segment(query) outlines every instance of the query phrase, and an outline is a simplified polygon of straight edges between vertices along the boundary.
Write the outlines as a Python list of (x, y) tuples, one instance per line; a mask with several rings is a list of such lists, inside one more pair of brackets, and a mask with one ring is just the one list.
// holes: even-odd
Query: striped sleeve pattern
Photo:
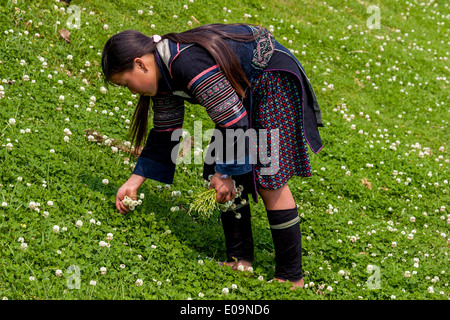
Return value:
[(184, 100), (180, 97), (173, 95), (159, 95), (152, 97), (153, 105), (152, 107), (153, 111), (153, 123), (155, 131), (173, 131), (177, 129), (182, 127), (184, 118)]
[(246, 111), (236, 92), (226, 77), (220, 70), (218, 65), (214, 65), (200, 73), (190, 81), (187, 87), (203, 107), (205, 107), (208, 114), (213, 121), (220, 126), (225, 127), (230, 127), (246, 116)]

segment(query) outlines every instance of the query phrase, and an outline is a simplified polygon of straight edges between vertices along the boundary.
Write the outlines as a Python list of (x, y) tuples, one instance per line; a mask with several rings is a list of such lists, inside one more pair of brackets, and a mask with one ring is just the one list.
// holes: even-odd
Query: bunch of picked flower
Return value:
[(142, 204), (142, 200), (141, 199), (137, 200), (133, 200), (131, 197), (127, 196), (125, 196), (123, 202), (123, 204), (131, 210), (135, 210), (135, 209), (137, 206)]
[[(217, 202), (216, 199), (217, 192), (215, 188), (212, 188), (197, 195), (193, 202), (191, 203), (190, 208), (188, 212), (189, 214), (193, 211), (197, 212), (201, 217), (209, 218), (216, 210), (223, 211), (233, 210), (237, 207), (234, 202), (234, 199), (222, 204)], [(242, 194), (244, 188), (240, 184), (237, 188), (234, 179), (233, 181), (235, 192), (235, 199), (239, 198)], [(205, 187), (209, 187), (210, 182), (205, 182)], [(212, 176), (211, 174), (208, 179), (211, 180)]]

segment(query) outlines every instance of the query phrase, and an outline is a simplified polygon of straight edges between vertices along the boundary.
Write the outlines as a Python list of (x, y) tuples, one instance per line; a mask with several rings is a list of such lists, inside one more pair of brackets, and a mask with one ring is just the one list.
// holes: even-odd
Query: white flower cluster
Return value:
[[(224, 212), (230, 210), (235, 210), (237, 206), (234, 202), (234, 199), (222, 204), (219, 204), (219, 209)], [(233, 179), (233, 183), (235, 191), (235, 199), (240, 198), (244, 189), (242, 185), (236, 186), (236, 183)], [(246, 200), (242, 198), (241, 203), (242, 205), (246, 204)], [(205, 187), (209, 187), (210, 182), (205, 181)], [(211, 181), (211, 180), (213, 176), (212, 174), (208, 176), (208, 180)], [(241, 217), (239, 213), (236, 213), (236, 218), (239, 219)]]
[[(219, 209), (222, 211), (235, 210), (237, 206), (236, 205), (233, 198), (233, 200), (227, 201), (227, 202), (223, 204), (219, 204)], [(239, 185), (237, 188), (234, 179), (233, 182), (235, 190), (236, 193), (235, 198), (240, 198), (244, 189), (242, 185)], [(242, 205), (246, 204), (246, 200), (242, 198), (241, 203)], [(240, 213), (236, 213), (236, 218), (239, 219), (240, 219), (241, 216)]]
[(124, 197), (123, 204), (131, 210), (135, 210), (136, 206), (140, 205), (142, 204), (142, 200), (140, 200), (143, 198), (141, 194), (141, 199), (138, 200), (133, 200), (131, 197), (127, 196)]

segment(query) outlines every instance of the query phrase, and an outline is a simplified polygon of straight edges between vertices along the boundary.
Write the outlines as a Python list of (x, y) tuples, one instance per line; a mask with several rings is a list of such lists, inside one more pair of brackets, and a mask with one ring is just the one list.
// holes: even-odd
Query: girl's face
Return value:
[(155, 96), (158, 90), (158, 83), (161, 77), (155, 58), (153, 54), (148, 54), (134, 60), (134, 65), (133, 69), (114, 74), (110, 80), (115, 84), (122, 86), (128, 87), (132, 94), (137, 94), (145, 96)]

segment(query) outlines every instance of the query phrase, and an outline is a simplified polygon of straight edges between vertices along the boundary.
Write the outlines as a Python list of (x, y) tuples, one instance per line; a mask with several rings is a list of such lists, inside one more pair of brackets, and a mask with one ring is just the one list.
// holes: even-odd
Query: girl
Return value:
[[(290, 281), (294, 287), (303, 287), (301, 234), (297, 207), (287, 183), (292, 176), (312, 176), (306, 143), (317, 154), (322, 147), (318, 127), (323, 126), (319, 107), (312, 87), (301, 65), (289, 51), (274, 39), (268, 30), (258, 26), (238, 24), (214, 24), (201, 26), (184, 32), (149, 37), (137, 31), (127, 30), (112, 36), (105, 44), (102, 55), (102, 68), (106, 79), (117, 85), (128, 87), (133, 94), (139, 94), (140, 98), (134, 113), (130, 132), (136, 150), (146, 141), (131, 177), (117, 192), (116, 207), (120, 213), (125, 214), (130, 210), (121, 202), (126, 195), (135, 198), (138, 189), (147, 178), (166, 183), (172, 183), (176, 165), (171, 156), (180, 141), (172, 139), (173, 133), (182, 127), (184, 115), (184, 101), (204, 106), (216, 129), (210, 144), (217, 143), (209, 158), (214, 160), (204, 164), (203, 178), (212, 176), (209, 187), (217, 189), (217, 202), (222, 203), (233, 199), (235, 195), (233, 181), (245, 187), (243, 196), (247, 201), (250, 194), (256, 203), (260, 194), (265, 206), (275, 249), (275, 279), (279, 281)], [(237, 203), (236, 211), (241, 214), (239, 219), (231, 212), (222, 212), (221, 217), (226, 242), (227, 260), (223, 264), (237, 269), (241, 265), (245, 268), (250, 267), (254, 257), (250, 207), (248, 201)], [(147, 133), (147, 124), (150, 105), (153, 111), (153, 128)], [(262, 134), (256, 135), (247, 134), (252, 130)]]

